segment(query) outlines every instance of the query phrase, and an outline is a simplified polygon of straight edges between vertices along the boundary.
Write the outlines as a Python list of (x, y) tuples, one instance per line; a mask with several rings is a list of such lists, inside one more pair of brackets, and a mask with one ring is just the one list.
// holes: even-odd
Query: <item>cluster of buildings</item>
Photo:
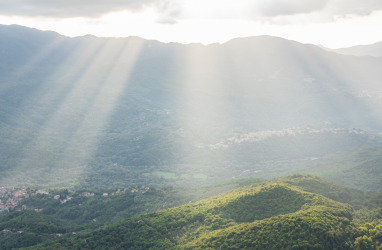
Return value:
[[(42, 209), (37, 209), (26, 207), (25, 205), (21, 205), (21, 201), (35, 195), (51, 195), (48, 191), (42, 190), (38, 190), (34, 192), (30, 192), (26, 189), (16, 189), (13, 187), (0, 187), (0, 214), (4, 212), (8, 212), (14, 210), (19, 211), (29, 209), (33, 209), (39, 213)], [(118, 189), (117, 191), (109, 193), (103, 193), (101, 197), (105, 197), (125, 194), (129, 190), (125, 188), (124, 190)], [(62, 205), (72, 199), (72, 197), (67, 195), (63, 198), (60, 194), (53, 195), (53, 199), (59, 200)], [(131, 189), (130, 193), (141, 193), (144, 194), (150, 189), (147, 187), (136, 188)], [(79, 196), (90, 198), (95, 196), (95, 194), (90, 192), (84, 192)]]
[(116, 192), (108, 193), (103, 193), (102, 196), (104, 197), (108, 197), (109, 195), (113, 196), (116, 195), (120, 195), (126, 193), (126, 191), (127, 189), (122, 190), (118, 189)]
[[(119, 195), (125, 194), (128, 190), (128, 189), (124, 188), (126, 189), (122, 189), (124, 190), (118, 189), (117, 191), (110, 193), (106, 193), (106, 192), (102, 194), (102, 197), (105, 197)], [(130, 192), (133, 193), (139, 193), (143, 194), (147, 192), (151, 188), (147, 187), (142, 187), (140, 188), (132, 188)], [(81, 195), (86, 197), (90, 197), (94, 196), (94, 193), (85, 192)]]
[(335, 134), (365, 134), (365, 132), (361, 130), (357, 129), (352, 129), (332, 127), (330, 123), (326, 123), (318, 127), (313, 126), (313, 127), (308, 126), (298, 127), (294, 127), (278, 130), (261, 131), (253, 132), (242, 134), (225, 139), (215, 144), (211, 144), (208, 146), (211, 150), (215, 150), (221, 148), (227, 148), (232, 145), (236, 144), (240, 144), (246, 142), (258, 142), (263, 141), (269, 138), (274, 137), (295, 136), (299, 135), (316, 134), (328, 133)]
[(10, 210), (14, 210), (19, 211), (27, 209), (28, 208), (24, 205), (20, 205), (21, 201), (30, 197), (30, 196), (34, 196), (39, 194), (42, 195), (46, 195), (50, 194), (47, 191), (43, 190), (38, 190), (35, 192), (30, 192), (29, 193), (27, 189), (16, 189), (13, 187), (6, 187), (2, 186), (1, 188), (0, 186), (0, 214), (4, 212), (9, 212)]
[(0, 187), (0, 213), (14, 209), (19, 206), (20, 202), (24, 199), (29, 197), (29, 195), (26, 189), (16, 189), (13, 187)]
[(150, 188), (148, 187), (142, 187), (137, 189), (133, 188), (131, 191), (131, 193), (139, 193), (143, 194), (150, 190)]

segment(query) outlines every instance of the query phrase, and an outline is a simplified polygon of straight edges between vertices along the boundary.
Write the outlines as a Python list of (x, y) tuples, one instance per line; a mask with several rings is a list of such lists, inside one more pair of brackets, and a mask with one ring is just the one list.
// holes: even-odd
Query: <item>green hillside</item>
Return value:
[[(27, 210), (11, 212), (0, 217), (0, 249), (12, 249), (22, 247), (30, 247), (36, 249), (100, 249), (109, 248), (124, 249), (129, 248), (138, 249), (157, 248), (161, 249), (178, 248), (185, 249), (210, 248), (217, 249), (224, 248), (241, 249), (245, 248), (256, 249), (302, 249), (347, 249), (359, 246), (378, 246), (382, 241), (382, 192), (367, 192), (347, 188), (315, 176), (304, 174), (296, 174), (263, 182), (256, 179), (243, 179), (219, 185), (194, 189), (185, 189), (173, 188), (157, 189), (145, 187), (122, 190), (117, 194), (105, 196), (102, 192), (96, 192), (90, 197), (83, 196), (83, 191), (52, 190), (46, 195), (36, 195), (24, 200), (21, 204), (29, 208), (36, 208), (39, 212)], [(65, 198), (66, 203), (60, 202)]]
[[(197, 201), (204, 198), (213, 196), (252, 183), (258, 183), (262, 181), (257, 179), (242, 179), (214, 186), (193, 189), (175, 188), (170, 187), (158, 189), (146, 187), (140, 187), (124, 189), (89, 192), (83, 190), (72, 191), (57, 189), (49, 190), (44, 194), (34, 194), (36, 190), (28, 189), (28, 197), (21, 200), (15, 196), (3, 195), (0, 191), (0, 205), (3, 205), (9, 201), (16, 202), (16, 197), (20, 203), (9, 212), (0, 210), (0, 249), (11, 249), (30, 246), (47, 241), (89, 232), (134, 216)], [(15, 189), (15, 193), (21, 189)]]
[(241, 249), (245, 248), (254, 249), (349, 249), (361, 233), (352, 221), (353, 217), (351, 207), (347, 204), (337, 202), (317, 194), (306, 192), (290, 184), (275, 181), (263, 184), (246, 186), (227, 193), (176, 208), (172, 208), (138, 216), (117, 223), (100, 230), (64, 239), (36, 247), (36, 249), (71, 249), (75, 248), (88, 249), (126, 249), (130, 248), (135, 249), (204, 249), (208, 248), (215, 249)]
[(25, 211), (21, 213), (14, 213), (4, 216), (0, 216), (0, 249), (11, 249), (17, 247), (24, 247), (38, 244), (42, 242), (58, 238), (56, 234), (66, 234), (79, 229), (79, 227), (69, 222), (32, 211)]
[[(165, 186), (196, 187), (213, 185), (228, 181), (235, 177), (273, 178), (301, 172), (301, 165), (310, 166), (311, 161), (360, 147), (382, 146), (382, 139), (377, 135), (382, 130), (380, 86), (382, 58), (351, 57), (329, 52), (317, 47), (274, 37), (264, 36), (235, 39), (226, 43), (208, 45), (163, 43), (134, 37), (126, 38), (100, 38), (89, 36), (72, 38), (24, 27), (0, 25), (0, 172), (0, 186), (19, 186), (35, 188), (102, 189), (142, 186), (161, 187)], [(354, 176), (362, 172), (362, 176), (356, 183), (371, 181), (372, 186), (382, 177), (377, 164), (380, 157), (376, 157), (371, 171), (356, 171)], [(354, 180), (351, 175), (341, 179), (339, 173), (334, 180), (341, 180), (342, 184), (351, 184)]]
[(382, 169), (381, 165), (382, 159), (382, 148), (379, 146), (368, 147), (361, 147), (349, 150), (315, 160), (314, 161), (305, 163), (301, 168), (302, 171), (308, 173), (321, 176), (338, 184), (353, 188), (374, 191), (382, 189)]

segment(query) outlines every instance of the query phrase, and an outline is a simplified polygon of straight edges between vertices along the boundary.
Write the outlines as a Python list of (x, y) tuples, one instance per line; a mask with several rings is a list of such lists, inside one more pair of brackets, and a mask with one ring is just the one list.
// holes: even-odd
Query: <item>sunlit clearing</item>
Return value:
[[(61, 183), (60, 180), (78, 180), (85, 175), (86, 168), (88, 161), (97, 147), (97, 143), (102, 136), (118, 98), (128, 82), (131, 71), (134, 67), (135, 61), (139, 55), (143, 40), (137, 39), (124, 40), (120, 39), (105, 39), (99, 44), (89, 41), (80, 42), (77, 49), (68, 58), (47, 80), (45, 95), (42, 100), (37, 101), (36, 107), (57, 101), (57, 106), (30, 143), (23, 148), (23, 156), (15, 168), (17, 175), (7, 178), (8, 183), (33, 183), (38, 186), (43, 184), (41, 180), (49, 180), (50, 183), (43, 182), (47, 186), (66, 186), (70, 183)], [(19, 169), (26, 169), (21, 175)], [(47, 159), (56, 159), (49, 163)]]

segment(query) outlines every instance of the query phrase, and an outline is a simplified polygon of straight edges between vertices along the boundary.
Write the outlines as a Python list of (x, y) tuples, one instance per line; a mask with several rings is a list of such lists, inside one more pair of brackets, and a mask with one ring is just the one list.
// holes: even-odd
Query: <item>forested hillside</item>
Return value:
[[(380, 164), (382, 140), (381, 58), (348, 56), (326, 51), (318, 47), (274, 37), (264, 36), (235, 39), (223, 44), (212, 45), (163, 43), (137, 38), (101, 38), (90, 36), (68, 38), (53, 32), (45, 32), (18, 26), (0, 26), (0, 213), (0, 248), (69, 249), (135, 248), (184, 249), (206, 248), (303, 249), (372, 249), (381, 246), (382, 174)], [(302, 174), (295, 173), (311, 173), (328, 179)]]
[(24, 246), (29, 246), (44, 242), (95, 230), (107, 225), (138, 215), (197, 201), (204, 198), (219, 194), (250, 183), (260, 183), (261, 179), (242, 179), (213, 186), (198, 188), (173, 188), (169, 187), (157, 189), (150, 187), (139, 187), (91, 192), (83, 190), (73, 191), (65, 189), (41, 190), (12, 188), (0, 187), (0, 249), (11, 249)]
[(382, 250), (382, 32), (382, 0), (308, 0), (304, 1), (288, 0), (221, 1), (217, 0), (79, 0), (75, 1), (53, 0), (0, 0), (0, 250), (141, 250), (211, 249), (234, 250)]
[[(94, 249), (108, 248), (121, 249), (131, 248), (138, 249), (171, 249), (222, 248), (241, 249), (245, 248), (258, 249), (291, 249), (295, 248), (316, 249), (366, 249), (367, 245), (377, 247), (381, 245), (381, 211), (380, 207), (381, 197), (377, 199), (371, 198), (374, 194), (364, 193), (362, 198), (357, 191), (345, 188), (314, 176), (302, 175), (295, 175), (260, 184), (254, 184), (190, 204), (141, 215), (124, 220), (96, 231), (75, 235), (69, 235), (53, 242), (36, 246), (35, 249), (66, 249), (71, 248)], [(335, 201), (326, 197), (332, 197), (343, 202)], [(358, 204), (356, 210), (352, 204)]]
[[(206, 186), (244, 177), (271, 178), (298, 172), (308, 172), (327, 177), (329, 172), (319, 161), (336, 158), (335, 154), (343, 155), (363, 147), (374, 147), (377, 152), (381, 148), (381, 111), (380, 85), (382, 58), (345, 56), (323, 50), (318, 47), (274, 37), (264, 36), (235, 39), (223, 44), (190, 44), (186, 45), (145, 40), (137, 37), (123, 38), (99, 38), (91, 36), (68, 38), (53, 32), (45, 32), (19, 26), (0, 26), (0, 154), (0, 185), (39, 188), (59, 188), (99, 190), (137, 186)], [(370, 190), (380, 189), (378, 165), (379, 155), (371, 155), (371, 159), (360, 159), (360, 165), (355, 161), (350, 172), (346, 161), (338, 164), (333, 180), (349, 186), (361, 182), (360, 188)], [(358, 170), (366, 160), (369, 171), (364, 171), (360, 179)]]

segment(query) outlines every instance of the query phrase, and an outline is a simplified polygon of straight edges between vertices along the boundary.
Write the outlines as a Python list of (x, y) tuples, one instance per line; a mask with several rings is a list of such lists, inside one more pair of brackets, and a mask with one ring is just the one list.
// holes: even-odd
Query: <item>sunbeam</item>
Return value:
[(227, 77), (222, 58), (221, 51), (219, 51), (219, 46), (216, 48), (209, 48), (199, 45), (194, 45), (194, 47), (186, 52), (182, 59), (182, 64), (181, 74), (178, 81), (181, 88), (181, 98), (183, 101), (182, 105), (184, 108), (184, 123), (185, 128), (197, 136), (198, 140), (204, 140), (208, 141), (217, 137), (220, 133), (224, 131), (224, 127), (231, 123), (227, 114), (226, 103), (224, 99), (224, 92), (226, 92)]
[[(69, 57), (68, 62), (72, 61), (74, 65), (63, 64), (63, 66), (53, 73), (50, 79), (58, 77), (63, 74), (65, 81), (60, 80), (53, 85), (47, 86), (46, 95), (37, 105), (52, 103), (52, 99), (60, 97), (61, 102), (46, 122), (23, 150), (23, 156), (13, 171), (17, 174), (7, 178), (7, 182), (11, 183), (14, 181), (39, 184), (41, 180), (50, 180), (46, 185), (60, 186), (61, 182), (69, 176), (71, 180), (77, 180), (83, 176), (87, 162), (97, 146), (98, 139), (102, 136), (103, 130), (107, 125), (109, 117), (118, 98), (128, 82), (131, 71), (139, 54), (143, 41), (132, 39), (127, 40), (105, 39), (102, 45), (91, 46), (86, 50), (79, 53), (82, 46), (78, 48), (74, 57)], [(68, 80), (75, 81), (68, 84)], [(65, 90), (68, 93), (60, 93)], [(54, 162), (49, 161), (54, 158)], [(36, 108), (35, 104), (32, 108)], [(69, 183), (62, 183), (64, 185)]]
[[(65, 38), (61, 37), (52, 36), (47, 42), (45, 40), (43, 44), (35, 44), (38, 49), (36, 52), (30, 55), (29, 56), (30, 52), (26, 53), (25, 58), (22, 58), (23, 64), (15, 69), (14, 67), (12, 71), (7, 72), (7, 74), (3, 76), (4, 78), (4, 82), (8, 82), (8, 84), (4, 84), (0, 85), (0, 94), (16, 86), (12, 86), (13, 79), (33, 73), (32, 71), (36, 71), (36, 66), (38, 67), (43, 61), (51, 59), (52, 53), (56, 52), (61, 46), (65, 44)], [(20, 60), (19, 58), (14, 60)]]
[(178, 120), (181, 134), (183, 134), (182, 145), (179, 153), (183, 158), (180, 163), (184, 164), (184, 171), (188, 173), (201, 174), (208, 177), (211, 173), (211, 170), (216, 167), (216, 163), (223, 161), (224, 155), (214, 154), (212, 155), (205, 151), (206, 146), (224, 136), (232, 132), (231, 128), (234, 123), (234, 117), (230, 111), (232, 110), (231, 96), (227, 95), (234, 86), (227, 68), (227, 61), (226, 54), (221, 52), (221, 45), (215, 45), (205, 46), (196, 44), (191, 45), (189, 49), (180, 54), (178, 59), (181, 66), (177, 75), (177, 82), (179, 93), (179, 108), (181, 111)]
[(382, 126), (382, 1), (342, 0), (206, 0), (128, 0), (94, 1), (0, 0), (0, 249), (153, 249), (290, 249), (360, 249), (364, 247), (382, 249), (378, 230), (382, 233)]

